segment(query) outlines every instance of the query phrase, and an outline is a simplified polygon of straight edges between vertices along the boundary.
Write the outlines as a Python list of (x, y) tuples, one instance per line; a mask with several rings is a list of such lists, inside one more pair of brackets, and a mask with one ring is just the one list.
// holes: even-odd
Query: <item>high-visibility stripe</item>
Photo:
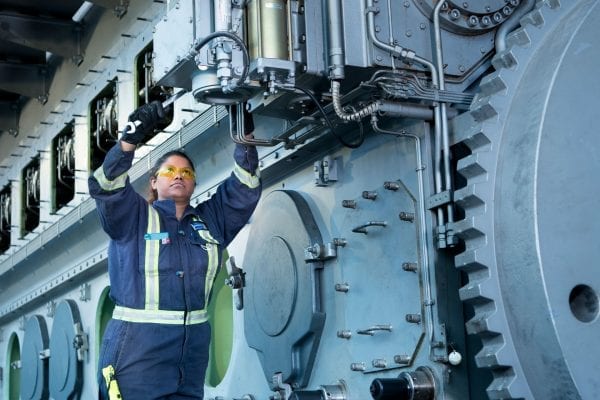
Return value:
[[(145, 310), (158, 310), (159, 304), (159, 275), (158, 271), (159, 259), (159, 252), (160, 240), (145, 240)], [(148, 218), (147, 234), (160, 233), (160, 221), (158, 212), (151, 206), (148, 206), (149, 213)]]
[(113, 180), (109, 180), (105, 175), (104, 170), (101, 165), (93, 174), (102, 189), (106, 191), (113, 191), (125, 187), (126, 183), (127, 175), (127, 171)]
[(160, 310), (153, 310), (135, 309), (119, 306), (115, 306), (113, 313), (113, 318), (119, 320), (141, 323), (154, 323), (174, 325), (193, 324), (205, 323), (208, 320), (206, 310), (184, 311)]
[(103, 368), (102, 371), (105, 381), (109, 398), (109, 400), (118, 400), (122, 399), (119, 387), (115, 377), (114, 367), (111, 365), (108, 366)]
[(257, 188), (260, 184), (260, 170), (257, 168), (254, 175), (251, 174), (243, 168), (236, 163), (233, 170), (235, 176), (237, 177), (240, 182), (244, 184), (248, 187), (252, 189)]
[(205, 280), (205, 305), (204, 310), (207, 309), (210, 296), (215, 277), (217, 273), (219, 264), (219, 256), (218, 241), (214, 239), (208, 230), (197, 230), (202, 239), (204, 239), (206, 243), (206, 249), (208, 256), (208, 261), (207, 272)]

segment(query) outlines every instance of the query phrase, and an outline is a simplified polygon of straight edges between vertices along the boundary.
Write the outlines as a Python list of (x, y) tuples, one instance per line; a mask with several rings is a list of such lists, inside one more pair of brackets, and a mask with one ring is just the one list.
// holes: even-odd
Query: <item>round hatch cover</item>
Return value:
[(21, 385), (20, 383), (21, 399), (25, 400), (44, 399), (48, 397), (48, 367), (47, 358), (41, 357), (41, 353), (48, 348), (48, 335), (47, 326), (44, 318), (38, 315), (34, 315), (26, 321), (22, 352)]
[(54, 400), (72, 399), (74, 395), (80, 392), (82, 381), (82, 369), (81, 364), (77, 357), (77, 350), (74, 345), (76, 342), (76, 332), (75, 328), (76, 324), (82, 324), (76, 303), (72, 300), (64, 300), (56, 308), (50, 341), (50, 395)]

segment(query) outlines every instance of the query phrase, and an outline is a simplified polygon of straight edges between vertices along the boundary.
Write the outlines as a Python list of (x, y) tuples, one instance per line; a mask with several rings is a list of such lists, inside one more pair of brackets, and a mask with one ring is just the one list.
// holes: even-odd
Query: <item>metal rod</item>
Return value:
[(433, 319), (434, 319), (432, 307), (431, 288), (430, 267), (427, 246), (426, 219), (425, 212), (424, 177), (421, 153), (421, 143), (420, 138), (416, 135), (403, 132), (397, 132), (383, 129), (378, 126), (378, 121), (377, 116), (373, 115), (371, 120), (371, 124), (375, 132), (401, 137), (413, 139), (415, 142), (417, 182), (418, 182), (418, 193), (420, 205), (418, 209), (419, 227), (418, 225), (419, 245), (419, 250), (422, 261), (422, 268), (419, 269), (422, 275), (422, 282), (424, 282), (423, 294), (424, 300), (427, 310), (425, 314), (425, 323), (426, 329), (429, 333), (429, 337), (430, 343), (433, 342)]

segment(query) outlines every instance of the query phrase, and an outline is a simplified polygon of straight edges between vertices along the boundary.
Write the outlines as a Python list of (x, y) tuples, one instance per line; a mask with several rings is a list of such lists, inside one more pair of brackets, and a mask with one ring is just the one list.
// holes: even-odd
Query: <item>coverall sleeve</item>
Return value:
[(262, 188), (258, 166), (258, 154), (255, 147), (236, 144), (234, 155), (235, 164), (234, 169), (230, 176), (220, 184), (214, 196), (198, 206), (201, 215), (208, 213), (211, 221), (218, 225), (210, 228), (215, 228), (223, 240), (222, 245), (226, 246), (233, 240), (235, 236), (248, 221), (256, 206), (260, 197)]
[(138, 224), (140, 212), (146, 205), (146, 201), (131, 186), (127, 172), (132, 164), (134, 152), (126, 152), (122, 150), (118, 142), (107, 154), (102, 165), (88, 178), (88, 185), (90, 194), (95, 200), (102, 227), (112, 240), (122, 240), (136, 234), (135, 228)]

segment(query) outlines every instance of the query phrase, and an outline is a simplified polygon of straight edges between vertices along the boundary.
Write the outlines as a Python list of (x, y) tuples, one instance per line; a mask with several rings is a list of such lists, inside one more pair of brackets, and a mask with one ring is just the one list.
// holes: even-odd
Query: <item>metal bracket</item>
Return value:
[(235, 290), (235, 296), (234, 300), (235, 306), (237, 310), (243, 310), (243, 289), (246, 285), (245, 278), (246, 273), (242, 269), (237, 267), (233, 256), (227, 260), (226, 265), (229, 277), (225, 279), (225, 284)]
[(32, 98), (37, 98), (40, 103), (45, 103), (48, 99), (47, 70), (45, 65), (26, 65), (4, 62), (0, 62), (0, 89), (9, 92)]
[[(5, 131), (14, 136), (18, 136), (18, 126), (20, 111), (17, 102), (0, 102), (0, 132)], [(0, 80), (0, 86), (2, 83)], [(5, 75), (0, 74), (1, 76)]]
[(43, 360), (50, 358), (50, 349), (48, 348), (49, 349), (44, 349), (39, 352), (39, 357), (42, 361)]
[(452, 191), (445, 191), (432, 195), (427, 201), (427, 208), (430, 210), (446, 205), (453, 202), (453, 195)]
[(337, 257), (337, 246), (341, 245), (338, 244), (334, 239), (334, 242), (323, 244), (315, 243), (314, 245), (310, 246), (305, 249), (305, 254), (304, 258), (306, 262), (316, 262), (325, 261), (333, 259)]
[(89, 301), (91, 298), (91, 285), (88, 283), (83, 283), (80, 287), (79, 289), (80, 293), (79, 299), (84, 302)]
[(272, 378), (273, 391), (277, 391), (273, 397), (274, 400), (288, 400), (292, 393), (291, 385), (283, 382), (281, 373), (276, 373)]
[(80, 362), (85, 360), (85, 355), (89, 348), (88, 337), (81, 327), (81, 323), (77, 322), (74, 325), (75, 336), (73, 340), (73, 346), (77, 352), (77, 358)]
[(91, 2), (101, 7), (108, 9), (112, 9), (114, 13), (118, 18), (122, 18), (123, 15), (127, 12), (129, 4), (129, 0), (91, 0)]
[(339, 158), (331, 158), (330, 156), (326, 156), (321, 160), (315, 161), (314, 166), (314, 170), (315, 182), (316, 186), (328, 186), (338, 181), (338, 174)]
[(83, 56), (81, 50), (81, 34), (82, 26), (71, 20), (64, 20), (53, 18), (34, 17), (22, 15), (16, 15), (0, 13), (0, 24), (3, 28), (0, 32), (0, 39), (28, 47), (49, 52), (67, 58), (71, 58), (76, 64), (80, 64), (83, 60)]

